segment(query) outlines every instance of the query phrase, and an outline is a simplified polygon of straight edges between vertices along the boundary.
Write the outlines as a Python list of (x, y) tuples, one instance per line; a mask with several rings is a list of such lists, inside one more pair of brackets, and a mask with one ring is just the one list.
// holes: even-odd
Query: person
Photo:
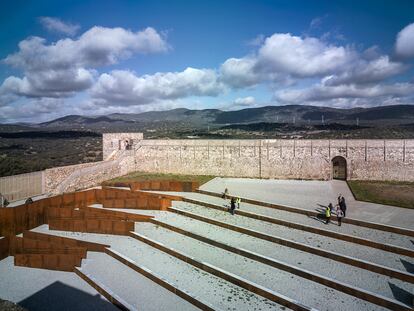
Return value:
[(346, 217), (346, 211), (347, 207), (346, 204), (345, 199), (342, 195), (341, 197), (339, 206), (343, 213), (343, 217)]
[(33, 203), (33, 199), (30, 197), (26, 199), (25, 204), (29, 204)]
[(338, 207), (336, 212), (337, 216), (338, 226), (341, 226), (343, 215), (344, 217), (344, 213), (341, 208)]
[(241, 198), (239, 197), (237, 197), (236, 201), (237, 205), (238, 210), (240, 208)]
[(329, 203), (328, 208), (327, 206), (325, 212), (326, 224), (330, 224), (329, 223), (331, 216), (331, 212), (333, 207), (332, 203)]
[(234, 197), (232, 197), (230, 203), (230, 212), (233, 216), (234, 215), (235, 205), (236, 201)]
[(227, 199), (228, 194), (228, 190), (226, 187), (225, 190), (223, 194), (222, 193), (222, 198), (225, 199)]

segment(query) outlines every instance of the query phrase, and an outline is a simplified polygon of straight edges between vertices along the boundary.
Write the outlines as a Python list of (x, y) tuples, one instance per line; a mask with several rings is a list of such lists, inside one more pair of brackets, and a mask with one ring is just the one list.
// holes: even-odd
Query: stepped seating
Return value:
[[(312, 217), (318, 212), (299, 210), (293, 207), (279, 207), (256, 201), (242, 201), (242, 208), (232, 217), (218, 194), (185, 192), (180, 187), (180, 193), (163, 192), (172, 190), (160, 182), (136, 185), (137, 191), (107, 187), (96, 189), (94, 202), (88, 201), (93, 194), (77, 196), (83, 204), (76, 203), (76, 194), (55, 200), (56, 205), (48, 208), (45, 216), (49, 224), (24, 232), (23, 238), (8, 239), (10, 251), (16, 256), (24, 256), (15, 263), (35, 267), (58, 267), (56, 259), (42, 259), (43, 255), (78, 256), (80, 262), (67, 261), (67, 266), (58, 268), (73, 271), (121, 309), (165, 310), (175, 303), (182, 310), (202, 309), (207, 310), (238, 309), (287, 310), (413, 310), (414, 274), (413, 230), (351, 220), (342, 227), (324, 225)], [(142, 190), (154, 190), (160, 193), (149, 193)], [(156, 302), (158, 307), (151, 306), (150, 301)], [(144, 208), (146, 216), (140, 214)]]

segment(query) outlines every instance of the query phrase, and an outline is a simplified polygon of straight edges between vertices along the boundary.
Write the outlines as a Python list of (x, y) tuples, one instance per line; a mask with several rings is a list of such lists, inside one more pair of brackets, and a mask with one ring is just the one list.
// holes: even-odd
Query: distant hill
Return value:
[(194, 127), (204, 127), (208, 125), (219, 127), (234, 124), (267, 123), (312, 124), (316, 125), (324, 123), (351, 124), (361, 123), (374, 126), (382, 126), (414, 123), (414, 105), (381, 106), (369, 108), (340, 109), (336, 108), (300, 105), (288, 105), (284, 106), (270, 106), (254, 108), (249, 108), (233, 111), (224, 111), (216, 109), (193, 110), (182, 108), (165, 111), (153, 111), (133, 114), (117, 113), (104, 116), (89, 117), (77, 115), (70, 115), (46, 122), (35, 124), (10, 124), (0, 125), (0, 131), (20, 131), (24, 131), (32, 129), (41, 130), (79, 129), (101, 131), (124, 130), (134, 131), (152, 127), (156, 125), (168, 129), (169, 126)]

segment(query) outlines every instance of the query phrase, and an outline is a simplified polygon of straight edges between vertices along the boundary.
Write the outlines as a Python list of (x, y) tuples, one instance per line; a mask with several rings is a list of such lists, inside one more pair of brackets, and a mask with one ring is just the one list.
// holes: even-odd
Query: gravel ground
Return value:
[(241, 216), (235, 215), (234, 216), (229, 213), (184, 202), (174, 201), (173, 206), (187, 211), (195, 213), (234, 225), (258, 231), (266, 234), (271, 235), (301, 243), (345, 255), (401, 270), (406, 271), (405, 267), (401, 260), (402, 260), (414, 266), (414, 259), (410, 257), (391, 253), (377, 249), (367, 247), (353, 243), (298, 230), (270, 223)]
[[(341, 227), (337, 226), (337, 222), (326, 225), (322, 222), (316, 219), (300, 214), (274, 209), (241, 202), (241, 210), (279, 219), (323, 229), (354, 236), (382, 243), (399, 246), (410, 249), (414, 249), (414, 246), (413, 242), (414, 238), (397, 234), (368, 228), (344, 223)], [(190, 198), (202, 201), (203, 202), (224, 206), (224, 204), (229, 205), (229, 201), (216, 197), (195, 193), (181, 193), (180, 195)]]
[[(405, 302), (403, 292), (414, 293), (414, 284), (408, 283), (363, 269), (341, 263), (322, 257), (274, 243), (212, 225), (183, 216), (173, 213), (166, 212), (161, 215), (158, 215), (157, 219), (172, 225), (214, 240), (261, 254), (306, 270), (317, 273), (378, 294)], [(136, 230), (140, 230), (142, 224), (136, 223)]]
[(67, 310), (82, 310), (86, 311), (95, 310), (119, 310), (104, 298), (92, 287), (74, 273), (41, 269), (29, 268), (14, 266), (13, 257), (8, 257), (0, 261), (0, 297), (7, 300), (17, 303), (22, 306), (31, 311), (42, 310), (54, 310), (58, 311)]
[(102, 283), (114, 293), (139, 310), (153, 311), (164, 310), (178, 310), (176, 311), (199, 310), (195, 306), (140, 274), (108, 255), (103, 253), (93, 252), (88, 252), (88, 258), (82, 262), (82, 271), (92, 275), (96, 279)]
[[(183, 262), (152, 247), (146, 244), (129, 237), (99, 234), (58, 231), (49, 231), (47, 224), (34, 229), (33, 231), (41, 232), (95, 242), (109, 244), (111, 248), (130, 258), (139, 264), (153, 271), (178, 287), (202, 299), (219, 310), (286, 310), (286, 308), (271, 301), (241, 288)], [(129, 288), (126, 283), (125, 288)]]
[(269, 266), (212, 246), (173, 232), (150, 223), (143, 223), (136, 226), (136, 231), (169, 247), (177, 250), (195, 258), (203, 262), (207, 262), (222, 269), (289, 297), (293, 298), (308, 306), (321, 310), (341, 310), (345, 311), (352, 310), (386, 310), (378, 306), (319, 284), (278, 269)]

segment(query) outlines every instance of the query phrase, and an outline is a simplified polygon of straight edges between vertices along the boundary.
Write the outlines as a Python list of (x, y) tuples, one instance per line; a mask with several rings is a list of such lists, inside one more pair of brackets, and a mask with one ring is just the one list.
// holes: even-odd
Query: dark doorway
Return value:
[(333, 170), (332, 175), (333, 179), (346, 180), (347, 176), (347, 165), (345, 157), (337, 156), (332, 159), (332, 168)]

